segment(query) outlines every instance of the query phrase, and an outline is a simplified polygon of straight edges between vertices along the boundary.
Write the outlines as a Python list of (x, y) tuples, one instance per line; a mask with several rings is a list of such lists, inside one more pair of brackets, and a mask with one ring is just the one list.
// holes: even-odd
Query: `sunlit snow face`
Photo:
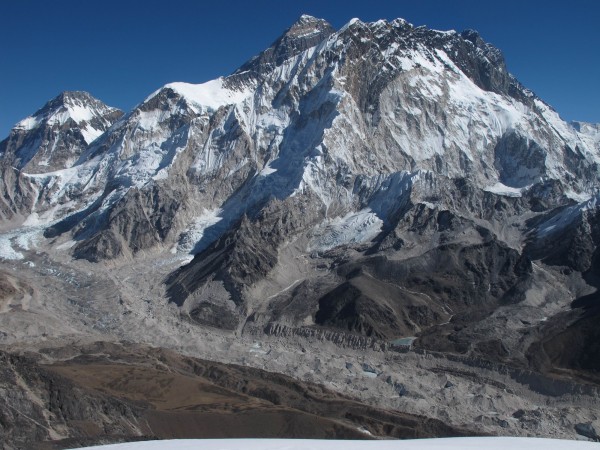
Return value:
[[(70, 120), (77, 124), (83, 136), (86, 143), (89, 144), (99, 137), (106, 130), (108, 123), (104, 120), (99, 120), (103, 115), (115, 110), (114, 108), (106, 107), (101, 108), (96, 105), (88, 105), (81, 102), (67, 102), (59, 108), (48, 112), (48, 113), (31, 116), (24, 119), (15, 125), (16, 129), (28, 131), (35, 129), (44, 123), (50, 126), (61, 126)], [(98, 126), (91, 125), (94, 119), (98, 120)]]

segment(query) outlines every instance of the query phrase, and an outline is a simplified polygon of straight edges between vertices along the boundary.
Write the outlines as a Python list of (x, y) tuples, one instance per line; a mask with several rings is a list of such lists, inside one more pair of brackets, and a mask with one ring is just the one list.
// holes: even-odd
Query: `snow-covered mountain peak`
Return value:
[(238, 69), (234, 74), (240, 74), (246, 72), (257, 74), (262, 73), (280, 65), (285, 61), (295, 56), (316, 45), (334, 33), (335, 29), (325, 20), (316, 18), (308, 15), (303, 15), (289, 28), (267, 49), (252, 58)]
[[(77, 179), (98, 197), (98, 214), (103, 214), (127, 196), (128, 189), (153, 189), (174, 177), (202, 187), (198, 193), (184, 193), (207, 210), (223, 209), (223, 219), (213, 237), (237, 221), (246, 210), (274, 198), (310, 196), (322, 204), (327, 217), (352, 217), (355, 212), (371, 206), (371, 197), (399, 173), (424, 171), (432, 176), (454, 179), (466, 177), (483, 191), (510, 196), (546, 179), (560, 179), (565, 158), (559, 147), (566, 143), (594, 161), (592, 138), (563, 123), (550, 109), (530, 95), (505, 70), (501, 53), (472, 30), (456, 33), (414, 27), (403, 19), (363, 22), (355, 18), (337, 32), (325, 21), (304, 14), (274, 44), (231, 75), (198, 84), (172, 82), (158, 89), (80, 155)], [(64, 93), (32, 117), (49, 117), (56, 112), (84, 116), (78, 108), (96, 104), (87, 93)], [(578, 165), (571, 166), (568, 189), (578, 194), (588, 189)], [(54, 197), (65, 204), (74, 189), (67, 182)], [(213, 181), (222, 177), (231, 180), (228, 188), (218, 187)], [(356, 197), (353, 179), (369, 193)], [(374, 212), (380, 221), (390, 212), (381, 207)], [(179, 220), (196, 224), (192, 211)], [(96, 219), (86, 222), (94, 230)], [(402, 186), (403, 197), (410, 190)]]
[(123, 114), (120, 110), (108, 106), (93, 97), (89, 93), (80, 91), (67, 91), (50, 100), (40, 109), (32, 115), (20, 121), (11, 131), (9, 137), (0, 143), (0, 153), (4, 162), (20, 170), (24, 170), (29, 173), (44, 173), (71, 167), (88, 145), (105, 132)]
[(105, 106), (102, 102), (94, 97), (89, 93), (85, 91), (63, 91), (56, 97), (48, 102), (47, 105), (51, 107), (56, 107), (61, 105), (70, 106), (84, 106), (88, 105), (101, 106), (99, 107)]
[(324, 27), (330, 26), (326, 20), (319, 18), (306, 14), (302, 14), (292, 25), (288, 30), (288, 32), (295, 29), (305, 27), (323, 28)]
[(485, 42), (484, 41), (481, 37), (478, 31), (471, 29), (466, 29), (460, 33), (462, 38), (463, 37), (466, 41), (467, 40), (476, 45), (482, 46)]
[(288, 28), (282, 37), (285, 36), (297, 38), (306, 36), (309, 33), (315, 32), (319, 32), (326, 29), (330, 29), (331, 25), (323, 19), (317, 18), (310, 15), (303, 14), (294, 22), (290, 28)]
[(403, 18), (397, 18), (389, 22), (395, 27), (407, 27), (405, 26), (413, 27), (413, 24), (409, 22)]
[(350, 19), (347, 24), (342, 27), (342, 29), (352, 26), (357, 26), (364, 25), (364, 21), (363, 23), (359, 18), (354, 18)]
[(43, 126), (62, 126), (71, 120), (78, 126), (85, 141), (89, 144), (105, 131), (108, 127), (110, 121), (105, 119), (105, 116), (113, 115), (119, 111), (115, 108), (109, 107), (86, 92), (82, 91), (67, 91), (62, 93), (50, 101), (34, 114), (24, 119), (15, 125), (14, 129), (28, 131)]
[[(398, 399), (417, 410), (482, 433), (529, 433), (564, 422), (565, 436), (600, 413), (580, 406), (567, 416), (562, 403), (536, 416), (540, 385), (561, 402), (580, 396), (584, 407), (599, 399), (595, 390), (582, 397), (583, 385), (559, 384), (525, 371), (559, 359), (550, 349), (573, 349), (574, 361), (543, 373), (575, 374), (582, 361), (600, 361), (596, 333), (580, 327), (565, 336), (560, 324), (582, 323), (566, 310), (577, 296), (596, 292), (600, 241), (600, 126), (582, 123), (570, 124), (507, 73), (501, 53), (472, 30), (459, 33), (412, 26), (403, 20), (353, 21), (337, 32), (321, 19), (303, 15), (275, 43), (232, 75), (199, 84), (177, 82), (164, 85), (117, 121), (114, 111), (84, 93), (63, 93), (18, 126), (0, 146), (0, 276), (0, 292), (6, 280), (31, 298), (0, 303), (0, 315), (10, 327), (0, 341), (29, 334), (28, 322), (58, 317), (50, 338), (63, 336), (64, 322), (75, 318), (82, 328), (114, 338), (166, 343), (189, 352), (215, 347), (214, 355), (228, 359), (231, 348), (237, 361), (275, 362), (275, 369), (307, 374), (306, 381), (331, 383), (340, 370), (353, 381), (343, 393), (384, 399), (397, 413)], [(416, 383), (402, 363), (419, 364), (421, 352), (403, 357), (397, 366), (385, 367), (397, 345), (453, 354), (452, 359), (434, 358), (453, 381), (433, 371), (426, 383)], [(482, 422), (480, 402), (460, 402), (466, 393), (479, 389), (470, 376), (482, 368), (486, 377), (499, 367), (497, 399)], [(297, 338), (319, 351), (299, 369), (295, 363), (302, 348), (287, 345)], [(89, 145), (81, 130), (101, 130), (108, 129)], [(419, 400), (425, 395), (443, 403), (433, 409)], [(339, 345), (341, 358), (327, 360), (333, 345)], [(283, 359), (255, 349), (265, 344)], [(448, 403), (465, 406), (448, 417)], [(36, 342), (41, 342), (47, 328), (36, 328)], [(228, 336), (244, 345), (226, 346)], [(189, 358), (173, 367), (191, 367)], [(469, 362), (468, 377), (458, 376)], [(105, 358), (105, 347), (92, 347)], [(364, 349), (368, 358), (355, 359)], [(99, 264), (74, 262), (71, 257)]]

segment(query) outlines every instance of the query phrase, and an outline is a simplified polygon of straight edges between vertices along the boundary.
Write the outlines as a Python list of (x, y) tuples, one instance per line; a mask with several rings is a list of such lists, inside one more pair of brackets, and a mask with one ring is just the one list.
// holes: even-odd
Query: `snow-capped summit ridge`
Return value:
[[(85, 141), (89, 144), (103, 133), (107, 129), (106, 124), (99, 118), (114, 112), (119, 112), (116, 108), (110, 107), (101, 102), (85, 91), (65, 91), (46, 103), (42, 108), (32, 115), (22, 120), (15, 125), (14, 129), (28, 131), (33, 130), (43, 125), (53, 126), (54, 125), (63, 126), (70, 120), (74, 121), (80, 129)], [(92, 123), (96, 118), (97, 122)]]
[[(501, 53), (481, 39), (476, 31), (444, 32), (413, 26), (403, 19), (363, 22), (355, 17), (337, 33), (326, 21), (304, 14), (269, 47), (229, 76), (197, 84), (176, 81), (159, 88), (92, 145), (84, 149), (76, 163), (80, 175), (97, 195), (103, 195), (98, 214), (108, 211), (132, 187), (151, 190), (172, 176), (202, 186), (202, 195), (185, 191), (209, 211), (221, 208), (226, 199), (231, 208), (223, 213), (233, 224), (246, 209), (265, 201), (271, 193), (276, 198), (311, 195), (340, 217), (353, 217), (358, 202), (369, 203), (350, 188), (355, 178), (381, 176), (391, 178), (405, 170), (425, 170), (437, 176), (454, 179), (468, 176), (480, 189), (498, 195), (518, 197), (526, 186), (561, 177), (564, 154), (556, 150), (565, 140), (584, 153), (587, 161), (593, 161), (595, 148), (564, 123), (547, 108), (528, 97), (504, 70)], [(87, 123), (97, 105), (83, 93), (65, 94), (56, 101), (57, 108), (45, 107), (20, 125), (25, 129), (34, 128), (43, 115), (46, 119), (60, 111), (64, 118)], [(226, 189), (215, 189), (214, 180), (220, 177), (234, 178), (240, 199)], [(587, 189), (574, 164), (570, 189), (579, 195)], [(53, 198), (71, 199), (72, 185), (64, 184)], [(195, 223), (191, 213), (180, 222)], [(35, 153), (22, 151), (24, 162)]]
[(298, 27), (307, 26), (314, 26), (318, 27), (324, 25), (329, 25), (325, 19), (320, 18), (307, 14), (302, 14), (290, 27), (287, 31), (291, 30)]
[(65, 91), (49, 101), (35, 113), (17, 123), (12, 129), (8, 137), (0, 143), (0, 156), (4, 165), (11, 166), (28, 174), (48, 173), (72, 167), (89, 145), (107, 131), (122, 115), (121, 111), (105, 104), (85, 91)]
[(364, 21), (363, 23), (359, 18), (351, 18), (345, 25), (341, 27), (338, 33), (342, 33), (352, 27), (364, 25)]
[(290, 26), (278, 40), (274, 42), (275, 47), (279, 43), (289, 41), (293, 42), (295, 40), (311, 38), (318, 36), (324, 31), (334, 31), (330, 24), (326, 20), (314, 17), (314, 16), (303, 14)]
[(231, 88), (224, 86), (224, 77), (219, 78), (199, 84), (194, 84), (182, 82), (174, 82), (166, 85), (149, 96), (144, 102), (147, 102), (166, 89), (172, 90), (194, 106), (210, 110), (215, 110), (224, 105), (240, 103), (251, 94), (250, 90), (242, 88), (238, 89)]
[(333, 34), (335, 30), (327, 21), (308, 15), (302, 15), (280, 36), (271, 44), (271, 46), (252, 58), (237, 69), (234, 73), (239, 75), (245, 72), (252, 74), (257, 74), (281, 65), (285, 61), (315, 46)]
[(311, 23), (319, 22), (317, 23), (325, 22), (325, 20), (308, 14), (302, 14), (295, 23)]

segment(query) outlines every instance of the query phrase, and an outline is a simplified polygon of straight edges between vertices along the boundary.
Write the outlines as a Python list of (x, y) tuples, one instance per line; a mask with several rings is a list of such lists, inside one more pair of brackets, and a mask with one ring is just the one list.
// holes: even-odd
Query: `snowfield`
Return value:
[(449, 450), (467, 450), (471, 449), (500, 450), (533, 450), (537, 449), (552, 450), (573, 450), (600, 449), (600, 444), (591, 442), (549, 439), (500, 437), (479, 437), (475, 438), (454, 438), (403, 440), (371, 441), (329, 440), (297, 440), (275, 439), (223, 439), (150, 441), (90, 447), (87, 449), (120, 450), (269, 450), (436, 450), (440, 449)]

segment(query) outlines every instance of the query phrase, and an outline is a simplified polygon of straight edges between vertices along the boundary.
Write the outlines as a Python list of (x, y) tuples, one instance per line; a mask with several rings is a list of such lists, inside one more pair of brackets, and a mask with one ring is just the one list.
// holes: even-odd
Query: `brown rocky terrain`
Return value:
[(112, 344), (99, 342), (83, 347), (42, 349), (38, 354), (1, 353), (2, 367), (1, 388), (3, 406), (0, 412), (0, 433), (4, 449), (65, 448), (86, 444), (148, 439), (261, 437), (363, 439), (379, 437), (406, 438), (449, 436), (463, 436), (474, 432), (453, 427), (435, 419), (371, 407), (312, 383), (301, 382), (289, 377), (252, 368), (206, 361), (182, 356), (173, 352), (124, 343)]

